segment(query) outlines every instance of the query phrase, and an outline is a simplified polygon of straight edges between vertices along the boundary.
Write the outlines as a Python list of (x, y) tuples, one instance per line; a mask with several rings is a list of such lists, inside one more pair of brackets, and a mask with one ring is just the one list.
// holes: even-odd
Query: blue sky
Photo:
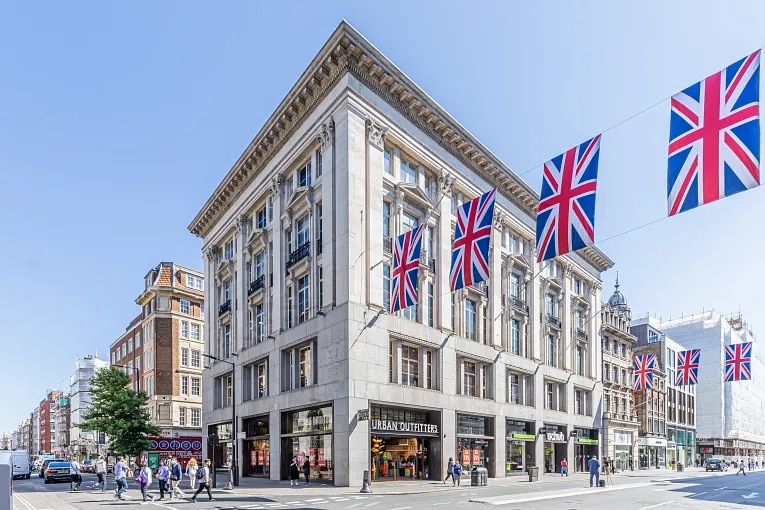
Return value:
[[(134, 303), (149, 268), (165, 259), (201, 269), (200, 241), (187, 232), (189, 222), (343, 17), (353, 25), (514, 170), (521, 174), (765, 45), (765, 12), (760, 1), (649, 1), (628, 3), (607, 1), (475, 2), (479, 9), (460, 2), (300, 2), (285, 10), (285, 2), (5, 2), (0, 11), (0, 212), (4, 245), (0, 253), (3, 368), (0, 387), (6, 388), (0, 431), (10, 431), (41, 401), (47, 388), (64, 388), (78, 355), (105, 352), (139, 309)], [(765, 328), (759, 305), (765, 298), (760, 278), (765, 189), (759, 188), (689, 212), (604, 243), (601, 247), (615, 260), (634, 316), (650, 312), (667, 317), (713, 308), (726, 313), (741, 310), (756, 327)], [(603, 134), (595, 238), (602, 239), (664, 216), (669, 105), (665, 102)], [(541, 185), (538, 167), (523, 176), (537, 190)], [(616, 272), (604, 274), (604, 292), (610, 292)]]

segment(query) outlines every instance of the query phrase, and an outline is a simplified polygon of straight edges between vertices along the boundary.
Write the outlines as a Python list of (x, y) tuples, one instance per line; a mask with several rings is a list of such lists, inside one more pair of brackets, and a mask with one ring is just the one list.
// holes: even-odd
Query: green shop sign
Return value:
[(526, 440), (535, 440), (536, 438), (537, 437), (533, 434), (513, 433), (512, 436), (513, 439)]
[(576, 443), (583, 444), (588, 444), (595, 445), (599, 444), (599, 440), (595, 439), (578, 438)]

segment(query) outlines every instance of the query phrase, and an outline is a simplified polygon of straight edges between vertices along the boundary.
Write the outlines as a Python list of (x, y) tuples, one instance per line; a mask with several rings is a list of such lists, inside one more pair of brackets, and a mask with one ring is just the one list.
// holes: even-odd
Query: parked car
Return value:
[(64, 460), (62, 459), (45, 459), (40, 466), (39, 475), (40, 479), (45, 477), (46, 470), (50, 463), (55, 462), (64, 462)]
[(719, 459), (713, 459), (708, 459), (705, 465), (705, 472), (714, 471), (719, 471), (721, 472), (727, 470), (727, 466), (723, 460)]
[(95, 467), (92, 460), (86, 460), (81, 463), (80, 467), (81, 472), (86, 473), (95, 473), (94, 469)]
[(70, 472), (71, 462), (66, 461), (55, 461), (49, 463), (45, 471), (45, 482), (46, 484), (54, 482), (71, 482), (71, 476)]
[(31, 475), (30, 464), (28, 453), (22, 450), (16, 450), (12, 451), (3, 451), (0, 454), (0, 460), (7, 461), (12, 467), (12, 474), (13, 478), (24, 478), (29, 479)]

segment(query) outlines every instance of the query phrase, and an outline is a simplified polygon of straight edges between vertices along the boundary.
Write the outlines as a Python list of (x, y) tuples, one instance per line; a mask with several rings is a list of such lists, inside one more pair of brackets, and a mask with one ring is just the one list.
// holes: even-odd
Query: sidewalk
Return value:
[[(362, 485), (347, 487), (337, 487), (320, 483), (312, 483), (306, 487), (302, 483), (298, 486), (290, 486), (288, 481), (276, 481), (258, 478), (241, 478), (239, 487), (231, 491), (221, 491), (225, 493), (231, 492), (244, 496), (266, 496), (325, 496), (359, 494)], [(462, 487), (454, 488), (449, 481), (446, 485), (441, 481), (395, 481), (375, 482), (370, 485), (374, 495), (395, 495), (418, 494), (442, 491), (481, 489), (470, 486), (470, 476), (462, 476)], [(581, 481), (586, 483), (589, 477), (589, 473), (573, 473), (568, 477), (562, 477), (558, 474), (540, 474), (537, 482), (528, 482), (527, 475), (518, 475), (502, 478), (489, 478), (488, 483), (490, 488), (514, 487), (522, 491), (526, 488), (536, 491), (543, 489), (556, 489)], [(703, 469), (693, 467), (681, 473), (667, 469), (656, 469), (621, 472), (610, 476), (615, 480), (638, 482), (655, 482), (700, 476), (705, 476)], [(219, 480), (217, 492), (225, 485)]]

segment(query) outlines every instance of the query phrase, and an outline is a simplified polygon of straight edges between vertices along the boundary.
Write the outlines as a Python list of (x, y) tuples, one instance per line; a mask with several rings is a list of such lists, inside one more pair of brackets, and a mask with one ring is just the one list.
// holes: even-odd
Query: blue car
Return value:
[(70, 472), (71, 462), (65, 462), (61, 461), (59, 462), (51, 462), (47, 467), (45, 471), (45, 482), (46, 484), (54, 482), (72, 482)]

